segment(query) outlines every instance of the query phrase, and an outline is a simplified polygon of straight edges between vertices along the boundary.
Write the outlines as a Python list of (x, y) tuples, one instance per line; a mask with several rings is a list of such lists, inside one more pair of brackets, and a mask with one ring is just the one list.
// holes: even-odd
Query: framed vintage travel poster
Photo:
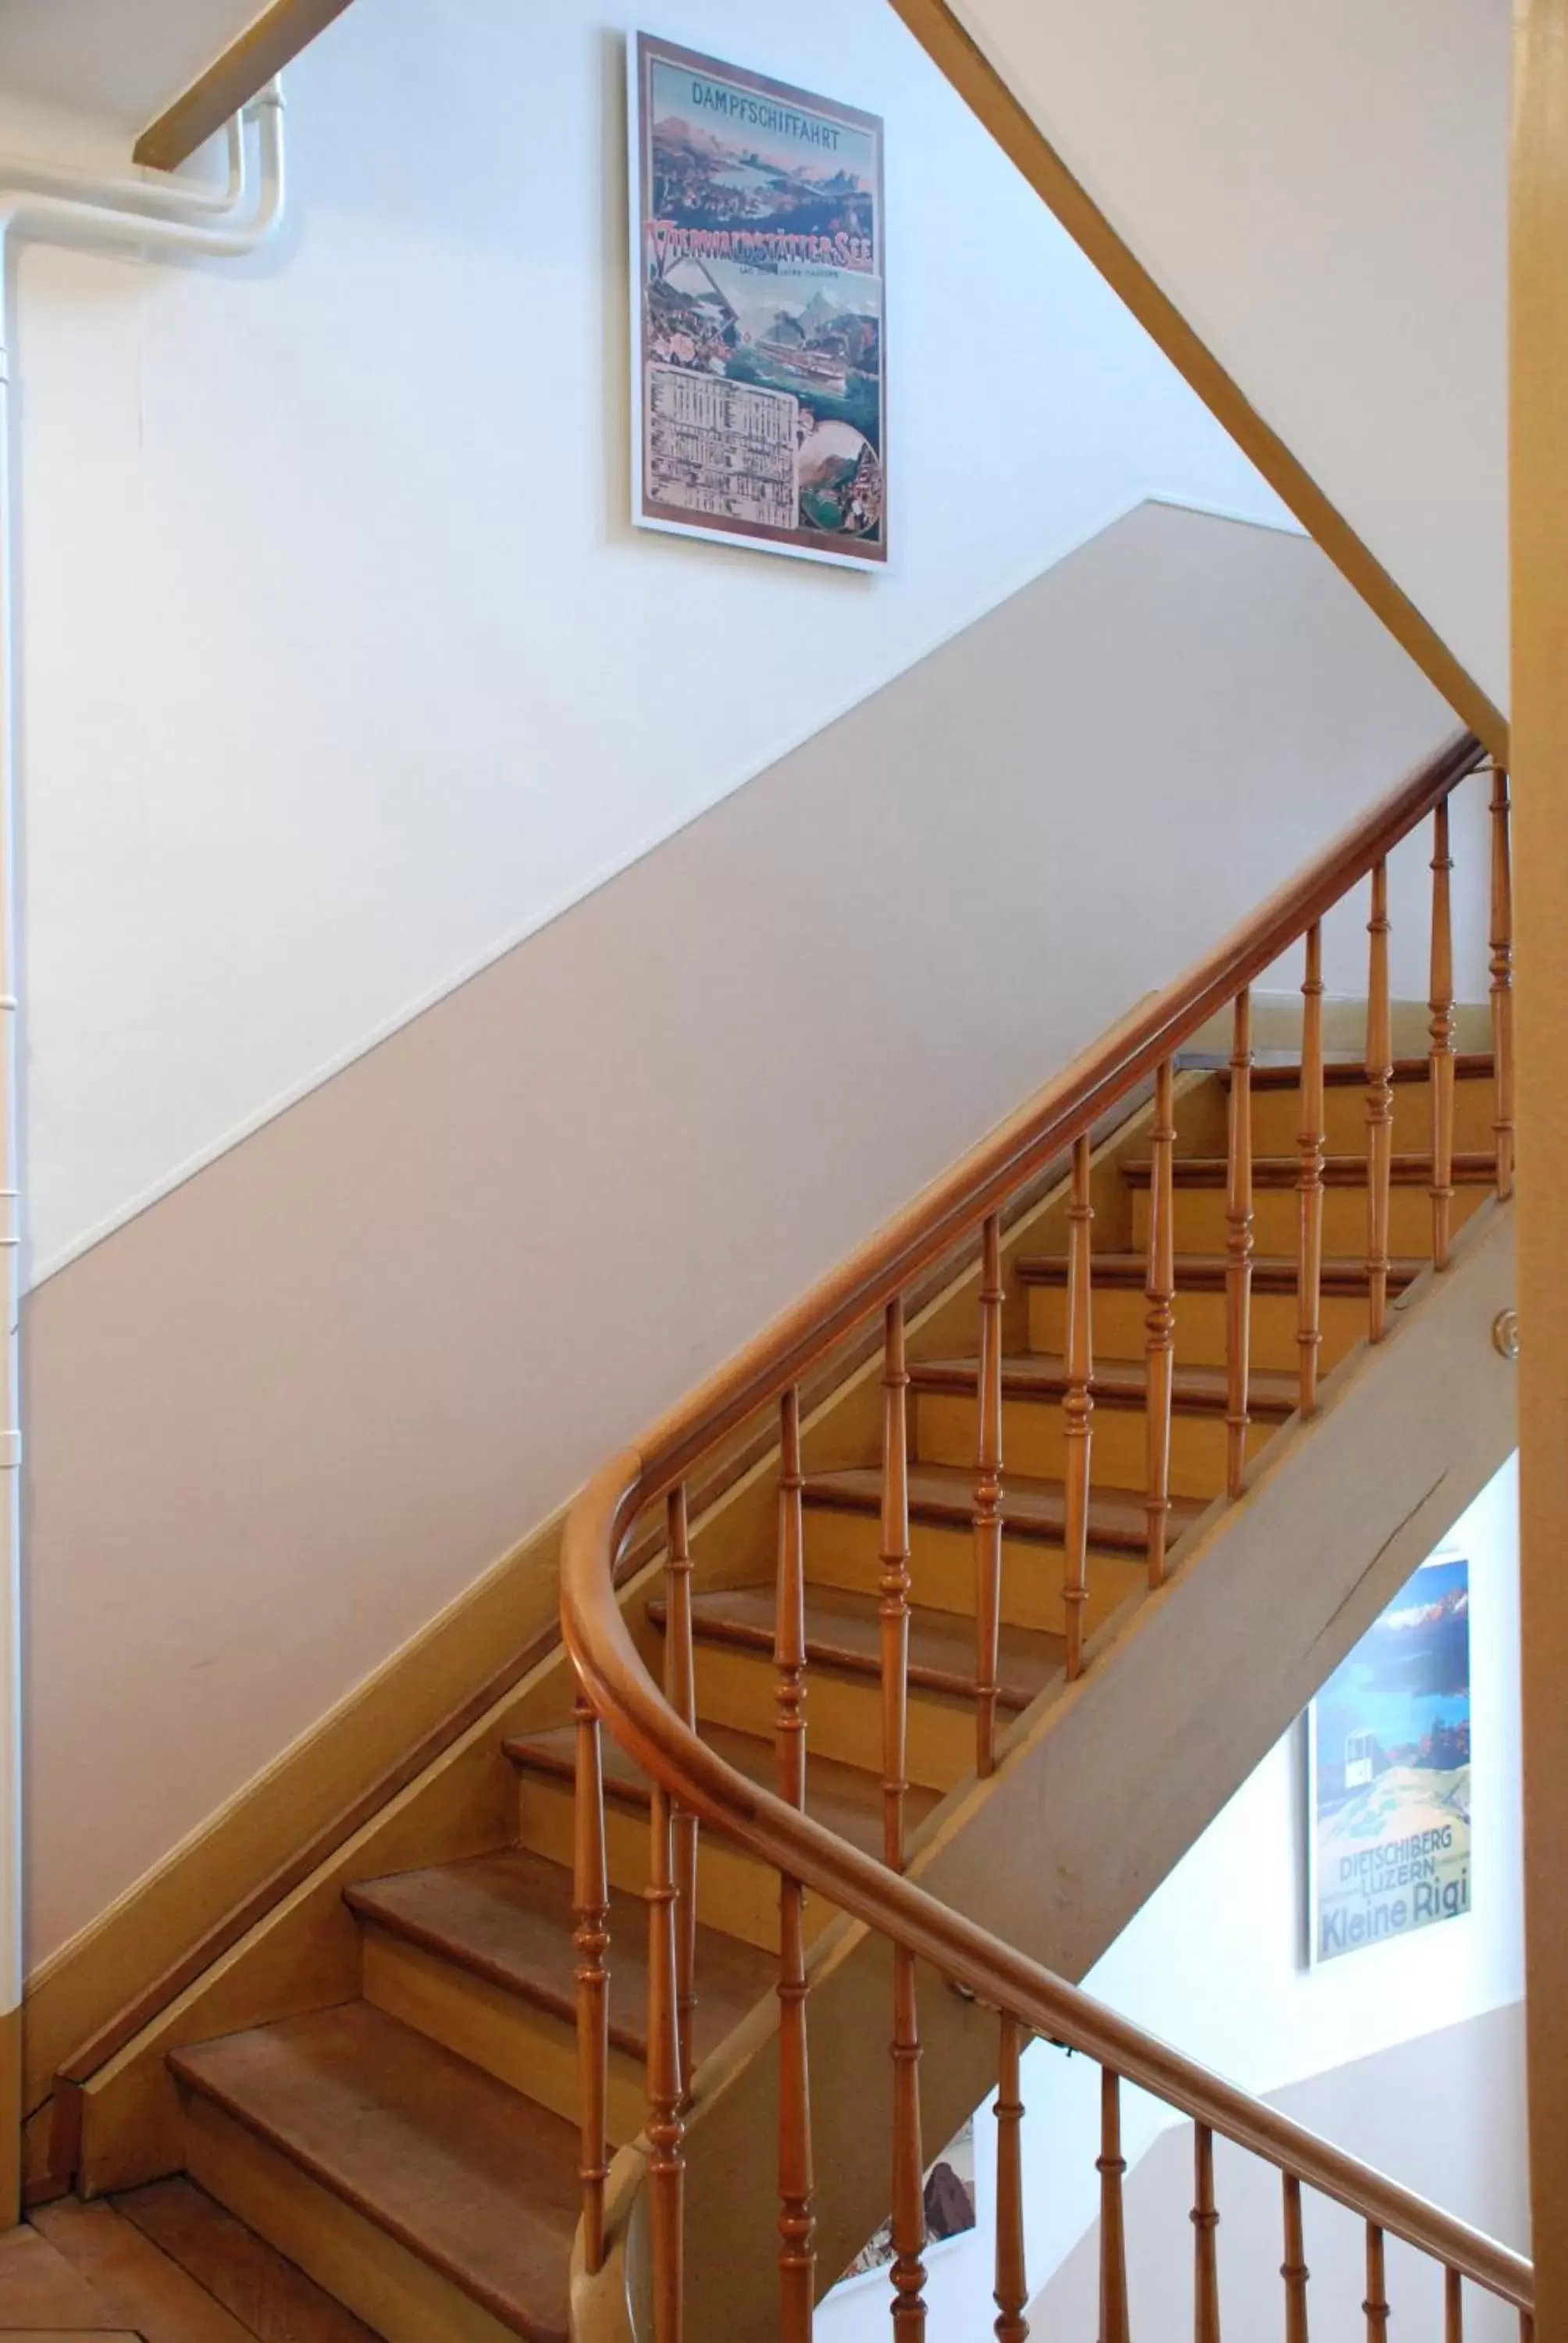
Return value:
[(643, 35), (634, 36), (628, 64), (632, 222), (633, 517), (642, 526), (750, 545), (806, 558), (877, 568), (888, 561), (882, 121), (879, 117)]
[(1461, 1916), (1470, 1909), (1471, 1849), (1469, 1564), (1442, 1556), (1423, 1565), (1330, 1678), (1308, 1711), (1311, 1956), (1321, 1961)]

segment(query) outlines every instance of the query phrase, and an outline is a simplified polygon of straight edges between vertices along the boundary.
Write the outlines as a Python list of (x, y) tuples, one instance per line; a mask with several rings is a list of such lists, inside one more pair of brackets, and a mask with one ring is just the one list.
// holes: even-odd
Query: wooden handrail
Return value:
[[(1111, 2095), (1121, 2078), (1151, 2092), (1200, 2127), (1263, 2157), (1283, 2174), (1288, 2224), (1305, 2185), (1356, 2211), (1372, 2238), (1398, 2237), (1528, 2313), (1533, 2301), (1532, 2264), (1212, 2075), (945, 1906), (901, 1875), (909, 1540), (903, 1313), (910, 1289), (983, 1229), (976, 1496), (979, 1770), (989, 1770), (995, 1633), (1000, 1336), (1000, 1212), (1070, 1149), (1075, 1223), (1090, 1220), (1089, 1144), (1095, 1125), (1153, 1077), (1159, 1124), (1170, 1122), (1171, 1065), (1213, 1014), (1235, 1006), (1232, 1091), (1245, 1091), (1251, 1061), (1248, 988), (1291, 945), (1308, 938), (1303, 1105), (1302, 1325), (1303, 1406), (1315, 1400), (1322, 1143), (1320, 920), (1347, 890), (1372, 874), (1375, 1017), (1368, 1036), (1372, 1121), (1388, 1156), (1386, 857), (1482, 762), (1485, 752), (1470, 733), (1455, 737), (1187, 974), (1124, 1020), (589, 1483), (568, 1513), (562, 1552), (562, 1619), (584, 1705), (653, 1777), (658, 1812), (700, 1817), (777, 1871), (781, 1881), (781, 2023), (803, 2025), (806, 1978), (799, 1900), (810, 1888), (895, 1946), (895, 2063), (910, 2102), (894, 2145), (907, 2184), (895, 2204), (895, 2319), (922, 2332), (915, 1962), (920, 1961), (1002, 2013), (1007, 2026), (1053, 2036), (1099, 2061)], [(781, 1790), (773, 1796), (723, 1763), (646, 1671), (617, 1602), (618, 1568), (638, 1518), (660, 1498), (682, 1512), (692, 1470), (766, 1407), (781, 1408), (779, 1674)], [(862, 1854), (805, 1814), (799, 1721), (805, 1664), (799, 1523), (799, 1392), (803, 1379), (878, 1312), (885, 1317), (881, 1631), (900, 1684), (883, 1684), (886, 1859)], [(1251, 1172), (1247, 1103), (1232, 1095), (1229, 1169), (1230, 1285), (1227, 1376), (1231, 1492), (1240, 1488), (1246, 1457)], [(781, 2127), (780, 2217), (785, 2332), (808, 2334), (812, 2217), (804, 2033), (783, 2068), (796, 2085)], [(1512, 969), (1496, 869), (1506, 869), (1506, 794), (1493, 798), (1493, 1017), (1504, 1028)], [(1077, 1315), (1070, 1312), (1067, 1374), (1087, 1427), (1091, 1380), (1086, 1240)], [(579, 1946), (598, 1954), (598, 1835), (579, 1826)], [(599, 2058), (601, 1960), (587, 1959), (579, 1978), (590, 2065)], [(1151, 1246), (1151, 1332), (1156, 1354), (1166, 1315), (1168, 1236)], [(601, 2131), (585, 2126), (586, 2221), (602, 2220)], [(1000, 2332), (1024, 2285), (1018, 2258), (999, 2230)], [(1387, 1252), (1386, 1192), (1368, 1245), (1375, 1340), (1377, 1272)], [(1113, 2105), (1108, 2096), (1101, 2173), (1121, 2181)], [(1080, 1597), (1070, 1473), (1066, 1604)], [(678, 2092), (671, 2069), (652, 2104), (672, 2132)], [(1120, 2331), (1121, 2279), (1115, 2259), (1101, 2285)], [(1498, 1085), (1499, 1185), (1511, 1102)], [(584, 1783), (597, 1793), (597, 1748), (583, 1734)], [(1087, 1437), (1078, 1469), (1078, 1513), (1087, 1507)], [(678, 2290), (658, 2343), (680, 2333)], [(1382, 2306), (1377, 2272), (1369, 2277), (1368, 2318)], [(1211, 2206), (1199, 2202), (1201, 2268)], [(1151, 1464), (1151, 1498), (1158, 1511), (1161, 1474)], [(1433, 900), (1441, 961), (1442, 896)]]
[(1458, 733), (1367, 816), (1361, 819), (1179, 980), (1121, 1021), (863, 1244), (860, 1249), (644, 1434), (645, 1503), (668, 1493), (706, 1452), (803, 1376), (865, 1319), (882, 1309), (969, 1236), (1023, 1183), (1094, 1125), (1299, 939), (1485, 759), (1475, 735)]
[(1033, 2032), (1064, 2042), (1205, 2127), (1526, 2311), (1533, 2306), (1532, 2263), (1219, 2077), (1028, 1957), (731, 1768), (679, 1721), (644, 1667), (616, 1600), (611, 1565), (649, 1493), (648, 1464), (634, 1449), (617, 1456), (591, 1480), (568, 1515), (561, 1563), (564, 1634), (588, 1700), (622, 1745), (672, 1795), (781, 1874), (821, 1893), (836, 1906)]

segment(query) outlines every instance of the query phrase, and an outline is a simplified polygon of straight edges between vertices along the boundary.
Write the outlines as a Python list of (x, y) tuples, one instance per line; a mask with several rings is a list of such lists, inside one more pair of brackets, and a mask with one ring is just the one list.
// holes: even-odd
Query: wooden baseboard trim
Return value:
[[(342, 1702), (39, 1969), (28, 1984), (25, 2080), (30, 2197), (40, 2202), (71, 2184), (81, 2143), (82, 2087), (374, 1819), (530, 1674), (558, 1643), (558, 1554), (563, 1508), (374, 1672)], [(690, 1492), (696, 1522), (744, 1483), (778, 1443), (772, 1417), (740, 1430)], [(859, 1329), (813, 1371), (801, 1390), (806, 1417), (863, 1377), (881, 1351), (879, 1328)], [(979, 1252), (971, 1242), (932, 1269), (910, 1299), (916, 1316), (971, 1273)], [(1007, 1215), (1010, 1229), (1025, 1221), (1060, 1187), (1066, 1161), (1045, 1167)], [(663, 1541), (662, 1513), (637, 1526), (618, 1574), (635, 1577)], [(1145, 1108), (1144, 1087), (1096, 1126), (1096, 1145), (1133, 1125)]]
[(528, 1670), (557, 1636), (558, 1560), (563, 1508), (490, 1569), (75, 1937), (46, 1959), (28, 1980), (22, 2107), (30, 2117), (46, 2103), (57, 2074), (79, 2077), (136, 2032), (148, 2015), (241, 1937), (258, 1916), (345, 1841)]
[[(25, 2109), (35, 2115), (55, 2093), (45, 2165), (32, 2179), (35, 2191), (55, 2191), (70, 2182), (77, 2137), (73, 2091), (317, 1868), (527, 1674), (558, 1641), (557, 1574), (561, 1512), (399, 1651), (39, 1970), (29, 1982)], [(699, 1513), (735, 1485), (777, 1442), (770, 1422), (735, 1442), (692, 1493)], [(869, 1333), (818, 1369), (802, 1394), (809, 1413), (880, 1345)], [(632, 1543), (621, 1568), (628, 1576), (642, 1567), (662, 1533), (655, 1523)], [(471, 1686), (432, 1717), (427, 1687), (449, 1688), (459, 1677)], [(916, 1305), (953, 1274), (950, 1264), (930, 1279)], [(1030, 1193), (1043, 1192), (1060, 1170), (1053, 1165)], [(516, 1622), (528, 1620), (528, 1641), (516, 1642)], [(509, 1644), (500, 1615), (513, 1622)]]
[(1508, 758), (1508, 729), (1505, 718), (1243, 392), (1090, 196), (945, 0), (891, 0), (897, 13), (964, 100), (1144, 328), (1321, 548), (1466, 724), (1502, 761)]
[(327, 1859), (529, 1672), (554, 1647), (558, 1635), (547, 1629), (406, 1752), (210, 1927), (176, 1962), (164, 1970), (64, 2062), (56, 2081), (77, 2086), (110, 2058), (162, 2007), (226, 1952), (263, 1916)]
[[(430, 1766), (538, 1664), (558, 1643), (558, 1584), (563, 1508), (399, 1650), (76, 1936), (48, 1959), (27, 1983), (26, 2057), (17, 2065), (18, 2113), (29, 2116), (28, 2201), (44, 2203), (72, 2186), (81, 2132), (80, 2086)], [(692, 1494), (699, 1514), (743, 1478), (777, 1439), (771, 1426), (755, 1431), (718, 1460)], [(825, 1397), (859, 1361), (844, 1355), (824, 1364), (806, 1394), (811, 1404)], [(619, 1574), (629, 1578), (642, 1567), (663, 1534), (654, 1523), (630, 1543)]]
[[(283, 1894), (277, 1877), (145, 1983), (136, 1996), (102, 2004), (102, 2023), (81, 2031), (57, 2063), (68, 2068), (27, 2127), (40, 2192), (72, 2174), (84, 2194), (109, 2191), (156, 2177), (177, 2148), (179, 2116), (166, 2073), (169, 2047), (297, 2009), (303, 1976), (328, 1999), (343, 1997), (346, 1973), (334, 1922), (344, 1881), (426, 1862), (457, 1833), (470, 1852), (502, 1844), (514, 1828), (515, 1788), (483, 1755), (520, 1718), (559, 1723), (570, 1709), (567, 1663), (555, 1631), (557, 1522), (548, 1525), (549, 1616), (542, 1660), (379, 1805), (380, 1785), (356, 1781), (355, 1810), (369, 1817)], [(769, 1409), (766, 1423), (746, 1423), (692, 1488), (693, 1552), (700, 1586), (738, 1583), (772, 1523), (778, 1428)], [(809, 1458), (823, 1467), (865, 1462), (880, 1433), (880, 1344), (876, 1328), (857, 1330), (806, 1379), (803, 1432)], [(933, 1269), (910, 1329), (912, 1354), (950, 1354), (970, 1307), (980, 1263), (975, 1245), (965, 1242)], [(1096, 1193), (1107, 1203), (1121, 1154), (1142, 1144), (1152, 1106), (1138, 1094), (1106, 1117), (1095, 1158)], [(1010, 1215), (1003, 1256), (1009, 1260), (1060, 1222), (1070, 1198), (1060, 1165), (1042, 1170), (1033, 1202)], [(663, 1538), (662, 1507), (635, 1527), (619, 1571), (630, 1602), (648, 1591)], [(441, 1622), (387, 1664), (404, 1674), (405, 1719), (421, 1688)], [(223, 1829), (249, 1826), (243, 1800), (192, 1844), (209, 1874), (221, 1863)], [(1181, 1077), (1178, 1098), (1211, 1082), (1205, 1072)], [(410, 1739), (401, 1755), (398, 1779), (418, 1763)], [(310, 1858), (303, 1846), (290, 1846), (290, 1873)], [(241, 1936), (224, 1943), (245, 1916), (254, 1915)]]

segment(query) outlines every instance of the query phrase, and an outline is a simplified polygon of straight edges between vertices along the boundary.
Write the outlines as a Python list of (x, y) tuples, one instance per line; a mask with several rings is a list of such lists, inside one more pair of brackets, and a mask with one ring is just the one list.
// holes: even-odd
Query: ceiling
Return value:
[(0, 86), (55, 106), (100, 116), (133, 139), (177, 96), (198, 79), (262, 12), (260, 0), (0, 0)]

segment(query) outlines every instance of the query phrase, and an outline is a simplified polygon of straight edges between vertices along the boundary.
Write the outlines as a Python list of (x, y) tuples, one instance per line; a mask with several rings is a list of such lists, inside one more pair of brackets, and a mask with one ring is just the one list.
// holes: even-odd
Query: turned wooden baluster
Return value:
[[(668, 1612), (665, 1645), (665, 1693), (669, 1704), (689, 1729), (696, 1730), (696, 1709), (692, 1611), (692, 1573), (686, 1486), (684, 1483), (669, 1493), (667, 1503), (668, 1542)], [(692, 2068), (692, 2029), (696, 2001), (695, 1967), (697, 1917), (698, 1816), (677, 1805), (672, 1820), (673, 1876), (676, 1892), (676, 1975), (682, 2109), (690, 2106)]]
[(1194, 2229), (1194, 2343), (1220, 2343), (1221, 2331), (1216, 2243), (1219, 2215), (1215, 2205), (1212, 2132), (1201, 2124), (1194, 2128), (1195, 2189), (1191, 2219)]
[(1368, 1211), (1368, 1257), (1369, 1340), (1382, 1342), (1387, 1331), (1387, 1312), (1392, 1117), (1392, 1064), (1389, 960), (1389, 922), (1386, 860), (1380, 860), (1372, 870), (1366, 1044)]
[(1463, 2280), (1461, 2273), (1450, 2268), (1444, 2270), (1444, 2317), (1443, 2343), (1463, 2343)]
[(896, 1945), (893, 1953), (894, 2032), (891, 2051), (894, 2072), (893, 2142), (891, 2170), (891, 2324), (895, 2343), (922, 2343), (926, 2329), (925, 2274), (924, 2165), (919, 2087), (920, 2041), (916, 1966), (913, 1954)]
[(1283, 2177), (1284, 2235), (1285, 2255), (1281, 2272), (1285, 2287), (1285, 2343), (1309, 2343), (1307, 2289), (1310, 2273), (1305, 2263), (1301, 2182), (1295, 2176), (1286, 2173)]
[(903, 1866), (904, 1810), (907, 1790), (910, 1540), (907, 1394), (910, 1381), (906, 1355), (904, 1308), (900, 1297), (887, 1304), (884, 1327), (883, 1443), (879, 1600), (885, 1861), (897, 1871)]
[(1386, 2288), (1385, 2251), (1384, 2233), (1379, 2225), (1369, 2222), (1366, 2227), (1366, 2296), (1362, 2307), (1366, 2320), (1367, 2343), (1386, 2343), (1390, 2314)]
[(673, 1854), (673, 1815), (668, 1793), (656, 1782), (652, 1792), (649, 1881), (647, 1892), (648, 1920), (648, 2177), (653, 2288), (653, 2329), (655, 2343), (681, 2343), (683, 2328), (683, 2073), (678, 2034), (676, 1886)]
[(1513, 945), (1509, 779), (1506, 770), (1495, 769), (1490, 807), (1492, 836), (1490, 946), (1492, 1031), (1494, 1081), (1494, 1126), (1497, 1195), (1504, 1201), (1513, 1194), (1514, 1171), (1514, 1137), (1513, 975)]
[(1250, 1342), (1253, 1242), (1253, 1203), (1251, 1075), (1252, 1063), (1251, 993), (1244, 989), (1235, 999), (1229, 1102), (1226, 1292), (1227, 1296), (1227, 1491), (1232, 1499), (1239, 1495), (1244, 1483), (1250, 1417)]
[(1085, 1611), (1088, 1596), (1088, 1541), (1091, 1462), (1092, 1308), (1091, 1237), (1093, 1216), (1091, 1183), (1091, 1142), (1087, 1133), (1074, 1143), (1072, 1159), (1071, 1200), (1069, 1209), (1069, 1271), (1063, 1413), (1065, 1442), (1064, 1579), (1065, 1672), (1070, 1682), (1081, 1672)]
[(1433, 1263), (1440, 1271), (1449, 1265), (1452, 1235), (1455, 1051), (1451, 896), (1450, 812), (1447, 799), (1434, 809), (1430, 1004), (1431, 1184)]
[[(814, 2187), (811, 2149), (803, 1891), (800, 1882), (781, 1875), (779, 1885), (779, 2146), (780, 2334), (784, 2343), (809, 2343), (812, 2321), (815, 2261)], [(806, 1805), (806, 1654), (803, 1505), (799, 1390), (792, 1387), (782, 1395), (776, 1636), (778, 1783), (780, 1797), (801, 1811)]]
[(1173, 1117), (1173, 1061), (1166, 1060), (1156, 1074), (1154, 1121), (1151, 1135), (1151, 1156), (1146, 1299), (1147, 1361), (1146, 1413), (1147, 1433), (1147, 1544), (1149, 1582), (1155, 1588), (1164, 1582), (1168, 1547), (1174, 1335), (1174, 1245), (1173, 1151), (1176, 1134)]
[(1300, 1236), (1298, 1288), (1299, 1404), (1304, 1417), (1316, 1413), (1322, 1348), (1321, 1290), (1322, 1286), (1325, 1126), (1322, 952), (1322, 926), (1315, 921), (1307, 933), (1302, 995), (1302, 1049), (1300, 1097)]
[(1101, 2177), (1100, 2343), (1130, 2343), (1130, 2330), (1122, 2184), (1127, 2166), (1121, 2146), (1120, 2078), (1113, 2071), (1101, 2069), (1101, 2151), (1096, 2165)]
[(1534, 2321), (1533, 2313), (1523, 2308), (1519, 2313), (1520, 2334), (1520, 2343), (1534, 2343)]
[(1000, 1221), (993, 1213), (984, 1222), (980, 1307), (980, 1342), (976, 1482), (973, 1517), (976, 1581), (976, 1703), (977, 1772), (983, 1777), (994, 1771), (1002, 1564), (1001, 1470), (1002, 1457), (1002, 1306)]
[(579, 1685), (575, 1700), (576, 1765), (574, 1815), (574, 1935), (581, 2142), (579, 2174), (582, 2184), (585, 2267), (591, 2275), (603, 2266), (605, 2245), (605, 2189), (608, 2174), (608, 1899), (602, 1771), (598, 1718)]
[(999, 2309), (993, 2330), (999, 2343), (1027, 2343), (1029, 2326), (1024, 2314), (1028, 2300), (1023, 2212), (1021, 2127), (1025, 2110), (1021, 2099), (1021, 2054), (1025, 2031), (1017, 2021), (1004, 2016), (1000, 2021), (998, 2094), (995, 2107), (997, 2127), (997, 2201), (994, 2298)]

